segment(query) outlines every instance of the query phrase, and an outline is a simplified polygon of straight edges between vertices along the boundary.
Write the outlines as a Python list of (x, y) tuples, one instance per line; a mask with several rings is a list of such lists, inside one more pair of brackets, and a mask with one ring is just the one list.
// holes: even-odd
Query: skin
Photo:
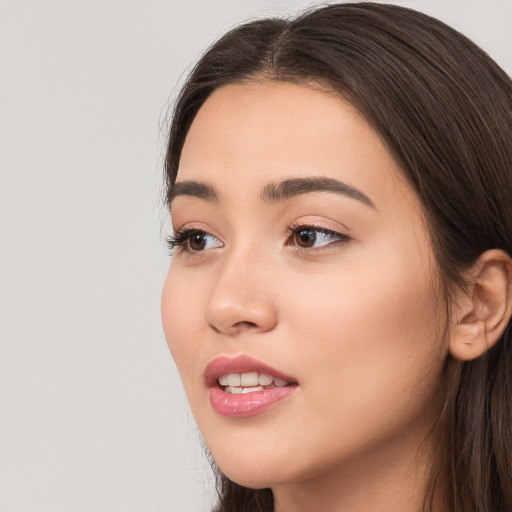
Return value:
[[(177, 183), (193, 180), (215, 187), (218, 201), (179, 194), (171, 204), (173, 229), (193, 229), (210, 234), (204, 249), (193, 251), (188, 245), (175, 250), (162, 295), (162, 319), (167, 340), (183, 381), (189, 403), (203, 437), (222, 471), (241, 486), (273, 488), (277, 511), (410, 512), (421, 508), (429, 446), (425, 439), (440, 405), (440, 381), (448, 350), (440, 335), (444, 321), (433, 256), (419, 202), (383, 142), (357, 111), (338, 97), (313, 86), (263, 82), (222, 86), (208, 98), (192, 124), (182, 152)], [(204, 379), (205, 366), (216, 356), (247, 354), (295, 378), (300, 383), (293, 396), (250, 418), (226, 418), (212, 409)], [(316, 191), (274, 201), (261, 200), (264, 187), (294, 178), (325, 177), (341, 181), (363, 193), (374, 204), (331, 191)], [(341, 233), (345, 238), (317, 232), (317, 246), (301, 248), (290, 229), (305, 225)]]

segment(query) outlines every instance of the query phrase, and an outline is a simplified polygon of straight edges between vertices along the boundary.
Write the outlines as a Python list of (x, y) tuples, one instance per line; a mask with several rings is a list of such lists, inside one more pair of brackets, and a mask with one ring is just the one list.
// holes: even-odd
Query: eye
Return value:
[(349, 241), (351, 239), (347, 235), (323, 228), (312, 226), (299, 226), (294, 228), (290, 228), (291, 235), (289, 239), (289, 245), (293, 245), (302, 249), (313, 249), (322, 247), (336, 243), (341, 243)]
[(167, 241), (172, 252), (176, 248), (180, 249), (186, 252), (201, 252), (210, 249), (223, 247), (223, 243), (206, 231), (195, 229), (185, 229), (176, 231)]

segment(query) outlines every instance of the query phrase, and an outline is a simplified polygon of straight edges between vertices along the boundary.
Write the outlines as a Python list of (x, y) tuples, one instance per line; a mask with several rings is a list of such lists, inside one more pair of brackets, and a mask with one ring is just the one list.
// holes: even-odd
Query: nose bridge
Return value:
[(265, 332), (273, 328), (277, 320), (277, 311), (271, 288), (271, 265), (260, 247), (248, 243), (238, 245), (227, 251), (223, 260), (217, 269), (217, 274), (205, 305), (204, 312), (204, 318), (207, 324), (217, 331), (229, 335), (233, 335), (246, 330)]

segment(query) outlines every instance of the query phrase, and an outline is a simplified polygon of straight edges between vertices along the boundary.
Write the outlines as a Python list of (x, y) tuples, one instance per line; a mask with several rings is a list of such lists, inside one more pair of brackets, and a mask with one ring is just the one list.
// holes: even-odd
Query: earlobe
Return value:
[(460, 308), (451, 333), (449, 348), (451, 354), (454, 358), (464, 361), (475, 359), (482, 355), (498, 341), (506, 328), (512, 313), (512, 259), (506, 252), (499, 250), (490, 250), (483, 253), (478, 259), (469, 273), (472, 277), (472, 282), (469, 286), (469, 292), (461, 299)]
[(481, 320), (469, 322), (462, 322), (456, 325), (450, 341), (450, 353), (454, 358), (462, 361), (466, 361), (475, 359), (482, 355), (490, 347), (485, 330), (485, 323)]

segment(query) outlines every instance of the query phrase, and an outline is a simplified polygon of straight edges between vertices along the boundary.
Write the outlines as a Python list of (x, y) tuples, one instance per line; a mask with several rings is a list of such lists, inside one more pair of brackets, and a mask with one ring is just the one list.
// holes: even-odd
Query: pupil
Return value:
[(191, 249), (196, 250), (201, 250), (204, 248), (205, 244), (205, 239), (204, 234), (200, 233), (195, 233), (190, 237), (189, 241)]
[(314, 230), (306, 229), (305, 230), (301, 230), (299, 233), (298, 241), (298, 245), (302, 247), (309, 247), (313, 246), (316, 240), (316, 233)]

